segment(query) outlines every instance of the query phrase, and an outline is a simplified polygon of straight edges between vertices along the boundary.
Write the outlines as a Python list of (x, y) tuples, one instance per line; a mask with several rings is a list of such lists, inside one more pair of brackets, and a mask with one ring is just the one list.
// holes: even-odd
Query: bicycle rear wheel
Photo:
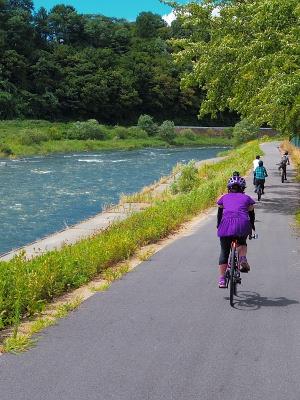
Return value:
[(234, 304), (233, 299), (237, 292), (236, 285), (235, 275), (236, 261), (236, 252), (235, 248), (232, 248), (230, 258), (231, 267), (230, 270), (230, 278), (229, 282), (230, 296), (230, 304), (232, 308)]
[(259, 185), (257, 189), (257, 193), (258, 201), (260, 201), (262, 192), (261, 185)]

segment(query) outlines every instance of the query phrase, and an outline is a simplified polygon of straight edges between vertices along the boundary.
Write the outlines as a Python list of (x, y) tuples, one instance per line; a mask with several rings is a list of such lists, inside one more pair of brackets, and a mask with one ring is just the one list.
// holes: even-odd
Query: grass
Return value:
[(89, 289), (93, 292), (103, 292), (109, 289), (110, 285), (111, 286), (109, 282), (104, 282), (99, 285), (97, 286), (93, 286)]
[(299, 225), (300, 227), (300, 209), (296, 214), (296, 221)]
[(31, 324), (30, 329), (30, 335), (36, 334), (37, 333), (46, 328), (50, 326), (55, 325), (56, 321), (55, 319), (51, 318), (41, 318), (43, 317), (39, 318)]
[[(284, 141), (281, 146), (282, 150), (286, 150), (289, 151), (290, 156), (292, 160), (296, 170), (296, 181), (300, 183), (300, 148), (296, 147), (292, 143), (288, 141)], [(296, 212), (295, 217), (296, 221), (299, 226), (300, 226), (300, 209)]]
[(149, 249), (142, 251), (138, 253), (138, 259), (141, 261), (146, 261), (150, 259), (153, 255), (155, 252), (154, 248), (149, 248)]
[(0, 121), (0, 157), (15, 157), (39, 155), (45, 155), (55, 153), (82, 152), (91, 151), (118, 150), (133, 150), (147, 147), (196, 146), (227, 146), (231, 144), (230, 140), (223, 137), (195, 136), (190, 139), (182, 135), (178, 134), (172, 145), (158, 137), (148, 137), (146, 133), (134, 127), (127, 128), (121, 127), (113, 127), (97, 125), (104, 135), (103, 140), (90, 139), (78, 140), (74, 132), (74, 123), (70, 123), (51, 122), (39, 120), (13, 120), (11, 121)]
[(4, 352), (10, 352), (15, 354), (26, 351), (34, 345), (36, 341), (32, 339), (30, 335), (28, 334), (17, 334), (16, 336), (12, 336), (5, 339), (2, 348)]
[(123, 264), (123, 265), (117, 268), (112, 268), (114, 267), (108, 268), (102, 273), (103, 280), (104, 279), (105, 279), (109, 285), (114, 281), (119, 279), (125, 274), (129, 271), (130, 267), (129, 268), (129, 264)]
[[(2, 328), (14, 325), (18, 325), (23, 318), (36, 315), (43, 311), (46, 304), (58, 296), (83, 285), (87, 283), (101, 272), (108, 284), (119, 278), (130, 269), (126, 263), (119, 269), (113, 268), (118, 262), (125, 261), (143, 246), (156, 242), (178, 229), (180, 225), (214, 204), (217, 197), (224, 191), (228, 177), (232, 172), (238, 168), (241, 174), (245, 173), (251, 165), (253, 159), (259, 150), (257, 142), (253, 142), (234, 151), (230, 157), (216, 164), (202, 166), (199, 170), (200, 184), (187, 193), (180, 193), (164, 201), (157, 201), (143, 211), (130, 215), (126, 220), (113, 223), (110, 227), (98, 234), (72, 245), (66, 246), (59, 250), (49, 252), (30, 260), (26, 260), (23, 253), (8, 262), (0, 262), (0, 324)], [(67, 312), (80, 304), (79, 300), (78, 303), (64, 306), (57, 312), (58, 317), (64, 316)]]
[(69, 312), (73, 311), (78, 308), (83, 301), (83, 299), (80, 295), (73, 300), (65, 303), (58, 306), (56, 311), (54, 315), (54, 318), (63, 318), (68, 315)]

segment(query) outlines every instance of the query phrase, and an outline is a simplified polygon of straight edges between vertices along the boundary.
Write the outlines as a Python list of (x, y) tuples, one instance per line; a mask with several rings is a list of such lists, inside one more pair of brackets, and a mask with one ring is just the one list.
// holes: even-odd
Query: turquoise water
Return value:
[(0, 253), (6, 252), (14, 248), (19, 247), (99, 213), (105, 205), (117, 203), (122, 192), (128, 194), (138, 191), (163, 176), (169, 174), (176, 162), (187, 162), (192, 159), (200, 160), (215, 157), (221, 148), (186, 148), (184, 149), (145, 149), (133, 151), (113, 151), (98, 153), (90, 153), (59, 155), (55, 155), (44, 157), (33, 157), (16, 160), (0, 161), (0, 185), (1, 189), (0, 204)]

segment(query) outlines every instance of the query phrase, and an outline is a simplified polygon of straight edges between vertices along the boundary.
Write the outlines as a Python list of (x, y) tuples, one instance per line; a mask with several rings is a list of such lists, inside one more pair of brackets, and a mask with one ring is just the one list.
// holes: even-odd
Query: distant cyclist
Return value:
[(220, 239), (221, 251), (219, 259), (219, 269), (220, 275), (218, 284), (220, 288), (226, 288), (226, 281), (225, 277), (232, 240), (237, 239), (238, 243), (239, 261), (241, 272), (249, 272), (250, 268), (246, 257), (247, 249), (247, 238), (255, 228), (254, 224), (255, 218), (254, 207), (255, 201), (249, 196), (244, 193), (246, 186), (245, 179), (239, 176), (232, 176), (227, 183), (228, 193), (222, 196), (217, 203), (219, 207), (218, 210), (217, 221), (218, 235)]
[(257, 189), (260, 184), (262, 190), (262, 194), (264, 194), (265, 178), (268, 176), (266, 168), (263, 165), (263, 161), (260, 160), (257, 167), (254, 172), (255, 185), (256, 187), (255, 192), (257, 192)]
[(288, 151), (285, 151), (283, 155), (282, 156), (278, 169), (283, 171), (284, 180), (287, 180), (287, 165), (290, 165), (289, 157), (288, 155)]
[(255, 159), (253, 161), (253, 185), (255, 185), (255, 179), (254, 174), (255, 170), (258, 166), (258, 164), (260, 160), (260, 155), (257, 155)]

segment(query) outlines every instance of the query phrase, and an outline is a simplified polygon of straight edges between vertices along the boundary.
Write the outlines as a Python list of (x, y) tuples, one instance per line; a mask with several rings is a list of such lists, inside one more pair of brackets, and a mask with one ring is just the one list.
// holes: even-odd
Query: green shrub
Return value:
[(245, 119), (243, 119), (233, 127), (233, 143), (236, 147), (237, 146), (243, 143), (250, 141), (259, 137), (259, 127), (256, 126), (252, 124)]
[(145, 131), (149, 136), (155, 136), (158, 132), (158, 125), (154, 122), (152, 117), (148, 115), (144, 114), (139, 117), (137, 127)]
[(227, 127), (225, 128), (224, 129), (224, 136), (229, 139), (231, 139), (233, 136), (233, 129), (235, 128), (231, 127)]
[(182, 193), (186, 193), (199, 186), (200, 182), (200, 178), (198, 174), (198, 170), (196, 166), (195, 165), (195, 161), (191, 160), (189, 163), (182, 168), (179, 178), (172, 184), (171, 189), (171, 190), (173, 194)]
[(180, 134), (189, 140), (194, 140), (192, 141), (196, 140), (197, 135), (190, 129), (185, 129), (181, 131)]
[(73, 124), (69, 130), (67, 134), (67, 139), (86, 140), (90, 139), (93, 140), (105, 140), (107, 137), (107, 132), (101, 124), (100, 126), (97, 120), (92, 119), (87, 121), (81, 122), (79, 121)]
[(30, 146), (35, 144), (39, 144), (44, 141), (48, 141), (48, 137), (46, 133), (42, 132), (40, 132), (37, 130), (32, 130), (26, 129), (22, 131), (18, 137), (18, 141), (20, 144)]
[(48, 136), (49, 140), (59, 140), (63, 139), (63, 133), (56, 127), (50, 127), (48, 131)]
[(165, 120), (159, 128), (159, 135), (161, 138), (169, 143), (170, 143), (174, 140), (176, 136), (174, 122), (170, 121), (167, 120), (166, 122)]
[(127, 129), (128, 133), (129, 136), (135, 138), (144, 139), (148, 137), (148, 136), (147, 132), (142, 129), (138, 127), (132, 126), (134, 127), (130, 127)]
[(12, 149), (7, 145), (5, 144), (1, 144), (0, 147), (0, 153), (3, 153), (4, 155), (9, 156), (14, 154)]
[(127, 128), (119, 126), (117, 126), (113, 129), (113, 133), (116, 138), (123, 140), (128, 138), (129, 137), (129, 133)]

